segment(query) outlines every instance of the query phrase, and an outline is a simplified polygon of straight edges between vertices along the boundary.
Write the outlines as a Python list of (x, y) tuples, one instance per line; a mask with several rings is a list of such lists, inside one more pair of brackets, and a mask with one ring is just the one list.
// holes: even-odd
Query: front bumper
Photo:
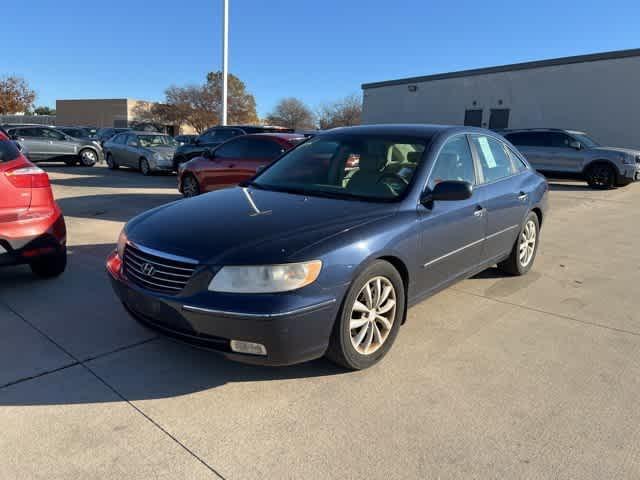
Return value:
[[(190, 297), (168, 296), (145, 290), (130, 281), (112, 267), (115, 251), (108, 259), (107, 268), (114, 290), (125, 307), (134, 318), (144, 324), (169, 336), (191, 344), (218, 352), (231, 359), (252, 364), (277, 366), (295, 364), (322, 357), (326, 351), (339, 306), (334, 298), (316, 299), (303, 306), (277, 311), (265, 311), (266, 305), (255, 295), (255, 303), (244, 294), (242, 303), (245, 308), (251, 305), (258, 311), (250, 312), (203, 304), (203, 294), (198, 294)], [(266, 347), (267, 356), (252, 355), (233, 352), (230, 347), (230, 340), (258, 343)]]
[(619, 176), (619, 184), (625, 185), (631, 183), (635, 181), (640, 181), (640, 163), (629, 165), (625, 165), (625, 169), (621, 173)]

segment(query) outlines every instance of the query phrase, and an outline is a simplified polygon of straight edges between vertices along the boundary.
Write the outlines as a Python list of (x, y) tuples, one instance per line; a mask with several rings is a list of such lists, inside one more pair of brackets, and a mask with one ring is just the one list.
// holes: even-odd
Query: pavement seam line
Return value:
[(457, 292), (493, 301), (507, 305), (513, 306), (532, 311), (552, 316), (566, 320), (621, 333), (627, 334), (635, 336), (640, 336), (640, 332), (636, 332), (589, 321), (580, 319), (573, 317), (532, 307), (494, 298), (489, 296), (471, 292), (454, 287), (451, 288)]
[(45, 371), (28, 377), (24, 377), (10, 382), (2, 385), (0, 385), (0, 390), (9, 387), (25, 382), (32, 380), (65, 370), (72, 367), (80, 365), (81, 364), (75, 361), (71, 363), (51, 370)]
[[(21, 379), (6, 386), (9, 386), (28, 381), (34, 378), (38, 378), (70, 367), (79, 365), (83, 367), (99, 381), (119, 398), (142, 416), (149, 422), (168, 437), (220, 479), (225, 480), (225, 478), (188, 447), (125, 397), (111, 385), (90, 368), (85, 362), (80, 360), (74, 355), (40, 329), (27, 320), (24, 316), (17, 312), (9, 305), (3, 301), (2, 304), (11, 312), (35, 330), (46, 338), (72, 359), (76, 362), (70, 365), (26, 379)], [(138, 346), (156, 339), (158, 337), (154, 337), (144, 341), (103, 354), (101, 354), (91, 359), (85, 361), (90, 361), (114, 353)]]

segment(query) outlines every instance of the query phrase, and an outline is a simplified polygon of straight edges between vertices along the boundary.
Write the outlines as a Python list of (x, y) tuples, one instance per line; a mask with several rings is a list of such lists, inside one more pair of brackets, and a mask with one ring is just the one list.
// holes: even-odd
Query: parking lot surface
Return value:
[(68, 225), (69, 267), (58, 280), (36, 280), (25, 266), (0, 270), (0, 478), (568, 478), (640, 478), (640, 340), (640, 248), (640, 184), (611, 191), (593, 191), (581, 182), (551, 181), (550, 214), (543, 224), (541, 246), (533, 270), (524, 277), (508, 278), (491, 269), (414, 306), (393, 348), (383, 362), (368, 370), (348, 374), (324, 360), (287, 368), (263, 368), (232, 363), (214, 354), (164, 339), (133, 321), (115, 299), (103, 263), (125, 221), (148, 208), (179, 199), (174, 176), (144, 177), (133, 171), (46, 166)]

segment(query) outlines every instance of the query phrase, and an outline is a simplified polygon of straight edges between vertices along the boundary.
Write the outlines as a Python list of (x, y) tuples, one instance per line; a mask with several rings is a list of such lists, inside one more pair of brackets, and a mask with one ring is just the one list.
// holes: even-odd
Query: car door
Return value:
[(272, 138), (247, 136), (246, 139), (247, 145), (247, 149), (245, 157), (240, 159), (234, 164), (230, 166), (229, 177), (232, 182), (236, 184), (241, 182), (254, 176), (260, 169), (265, 167), (283, 154), (287, 150), (278, 141)]
[(123, 164), (130, 167), (135, 168), (139, 168), (139, 161), (140, 157), (139, 150), (139, 143), (137, 135), (133, 134), (127, 134), (126, 138), (125, 143), (122, 147), (122, 152)]
[(49, 147), (47, 139), (43, 135), (43, 128), (39, 127), (22, 127), (14, 130), (13, 136), (20, 142), (25, 145), (29, 153), (30, 159), (34, 162), (49, 159)]
[(247, 158), (248, 144), (246, 137), (240, 137), (230, 140), (223, 144), (214, 151), (214, 156), (210, 161), (212, 166), (203, 173), (203, 184), (205, 191), (212, 190), (239, 183), (237, 180), (238, 176), (236, 167)]
[(485, 199), (487, 223), (484, 255), (488, 261), (495, 260), (509, 252), (513, 246), (521, 227), (522, 222), (529, 208), (529, 202), (527, 181), (528, 177), (516, 168), (509, 154), (509, 147), (503, 142), (497, 138), (489, 135), (474, 134), (470, 137), (473, 151), (476, 158), (480, 174), (480, 180), (477, 190), (482, 191)]
[(112, 157), (117, 165), (124, 165), (123, 160), (123, 150), (127, 135), (125, 134), (118, 134), (105, 143), (104, 147)]
[(555, 171), (570, 173), (581, 173), (583, 169), (584, 159), (584, 153), (575, 147), (576, 140), (569, 135), (563, 132), (550, 132)]
[(78, 151), (78, 142), (71, 139), (61, 132), (51, 128), (43, 128), (43, 137), (46, 139), (51, 157), (64, 157), (77, 155)]
[(420, 291), (424, 294), (443, 286), (483, 263), (484, 259), (483, 253), (486, 224), (484, 191), (475, 188), (477, 182), (474, 162), (467, 134), (457, 134), (445, 142), (436, 157), (426, 188), (432, 190), (437, 183), (448, 180), (463, 180), (475, 185), (471, 198), (458, 201), (436, 201), (427, 206), (419, 205), (419, 216), (420, 244), (418, 261), (420, 265)]

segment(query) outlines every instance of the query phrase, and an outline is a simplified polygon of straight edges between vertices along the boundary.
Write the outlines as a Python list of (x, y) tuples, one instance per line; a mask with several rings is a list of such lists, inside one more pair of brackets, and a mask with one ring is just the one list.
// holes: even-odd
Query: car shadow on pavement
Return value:
[(585, 183), (573, 182), (572, 183), (564, 182), (561, 183), (552, 181), (548, 181), (550, 191), (558, 191), (581, 192), (596, 191)]
[(156, 174), (149, 176), (144, 176), (134, 169), (124, 168), (114, 171), (100, 166), (90, 167), (69, 166), (51, 163), (51, 164), (41, 162), (37, 165), (51, 174), (71, 175), (66, 178), (50, 178), (51, 184), (56, 186), (77, 187), (122, 188), (137, 188), (160, 189), (164, 188), (177, 189), (177, 180), (174, 174), (166, 173)]
[[(68, 246), (69, 260), (67, 271), (58, 278), (43, 280), (31, 275), (29, 268), (24, 266), (0, 269), (0, 301), (50, 342), (69, 356), (67, 363), (47, 366), (31, 377), (4, 375), (12, 381), (0, 387), (0, 406), (35, 405), (53, 405), (114, 402), (123, 400), (136, 401), (183, 396), (239, 382), (257, 382), (319, 377), (346, 374), (344, 370), (323, 359), (288, 367), (265, 367), (242, 364), (227, 359), (216, 352), (197, 348), (165, 337), (141, 325), (124, 310), (111, 291), (104, 265), (107, 254), (114, 248), (114, 244)], [(24, 337), (25, 344), (17, 346), (16, 351), (21, 352), (15, 362), (29, 362), (40, 356), (40, 348)], [(96, 345), (80, 358), (74, 355), (80, 345)], [(115, 332), (123, 332), (110, 340), (101, 341), (103, 337), (113, 337)], [(10, 362), (0, 367), (11, 370)], [(0, 333), (4, 321), (0, 317)], [(252, 390), (261, 388), (253, 385)]]
[(176, 190), (176, 194), (144, 193), (101, 194), (60, 198), (56, 201), (66, 217), (73, 217), (126, 222), (138, 214), (151, 209), (183, 198)]

